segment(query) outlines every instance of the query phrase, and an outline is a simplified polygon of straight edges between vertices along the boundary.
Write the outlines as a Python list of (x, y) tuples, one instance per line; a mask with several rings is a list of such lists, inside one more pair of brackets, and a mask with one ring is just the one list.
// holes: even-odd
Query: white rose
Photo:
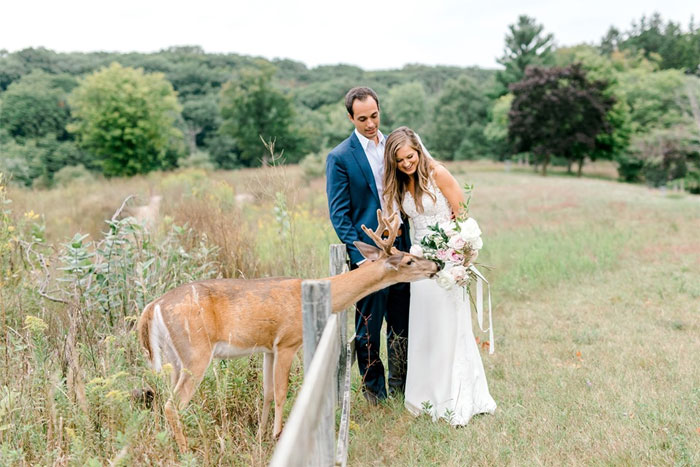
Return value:
[(450, 238), (454, 236), (458, 233), (455, 229), (455, 225), (451, 222), (440, 222), (438, 225), (445, 233)]
[(441, 270), (437, 275), (436, 281), (439, 286), (448, 290), (455, 286), (455, 280), (451, 273), (445, 270)]
[(483, 240), (480, 238), (482, 237), (478, 237), (474, 239), (470, 239), (468, 242), (473, 250), (478, 250), (482, 248), (483, 246)]
[(422, 258), (423, 256), (423, 250), (421, 246), (419, 245), (412, 245), (409, 252), (413, 256)]
[(483, 242), (481, 238), (481, 231), (475, 219), (469, 218), (460, 224), (460, 237), (467, 243), (468, 243), (473, 250), (480, 250), (483, 246)]
[(459, 224), (460, 230), (460, 236), (466, 240), (474, 238), (481, 236), (481, 231), (475, 219), (469, 218)]

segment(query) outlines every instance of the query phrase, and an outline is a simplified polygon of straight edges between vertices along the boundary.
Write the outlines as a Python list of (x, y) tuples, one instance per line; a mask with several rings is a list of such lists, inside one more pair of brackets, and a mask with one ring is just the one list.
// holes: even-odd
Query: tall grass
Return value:
[[(305, 181), (297, 167), (270, 167), (263, 169), (215, 173), (193, 170), (70, 186), (48, 191), (0, 190), (0, 318), (3, 330), (0, 353), (0, 465), (150, 464), (263, 465), (269, 460), (275, 442), (256, 435), (262, 402), (261, 357), (213, 362), (183, 418), (191, 450), (180, 456), (161, 412), (170, 390), (164, 376), (147, 369), (132, 327), (142, 305), (176, 284), (203, 277), (327, 276), (328, 244), (338, 242), (329, 223), (322, 180)], [(477, 417), (461, 429), (408, 415), (398, 398), (374, 409), (355, 392), (351, 417), (350, 463), (354, 465), (579, 464), (700, 464), (700, 397), (699, 330), (700, 314), (700, 203), (694, 197), (676, 196), (602, 180), (541, 177), (491, 164), (460, 163), (452, 166), (461, 181), (476, 184), (471, 210), (484, 232), (485, 247), (479, 260), (493, 268), (487, 272), (494, 291), (497, 354), (482, 354), (491, 391), (499, 406), (495, 415)], [(163, 195), (159, 224), (150, 232), (123, 217), (106, 223), (126, 196), (137, 195), (136, 203), (145, 205), (153, 194)], [(131, 390), (146, 386), (157, 390), (152, 410), (131, 399)], [(298, 361), (292, 368), (290, 399), (297, 393), (303, 376)], [(354, 390), (359, 389), (359, 377), (354, 369)], [(46, 272), (52, 274), (48, 285), (42, 289)]]
[[(72, 186), (49, 192), (12, 191), (20, 200), (11, 210), (3, 207), (1, 228), (3, 253), (3, 278), (17, 276), (15, 282), (4, 282), (0, 297), (3, 320), (3, 382), (0, 386), (0, 463), (59, 464), (148, 463), (152, 458), (168, 464), (201, 458), (207, 463), (264, 464), (274, 445), (270, 439), (256, 437), (262, 394), (259, 356), (211, 365), (197, 399), (182, 415), (195, 454), (178, 456), (159, 409), (171, 390), (160, 376), (146, 369), (133, 327), (143, 305), (177, 284), (208, 277), (255, 277), (285, 274), (307, 276), (322, 270), (318, 263), (327, 263), (328, 228), (296, 190), (279, 184), (288, 178), (283, 168), (258, 171), (247, 183), (237, 183), (242, 192), (261, 186), (274, 192), (257, 191), (248, 205), (236, 201), (234, 184), (238, 175), (233, 173), (228, 181), (195, 169), (141, 180), (111, 181), (103, 192), (106, 198), (85, 207), (96, 220), (76, 222), (73, 232), (53, 220), (89, 216), (75, 208), (83, 191)], [(128, 216), (109, 220), (125, 196), (135, 193), (143, 204), (156, 192), (164, 197), (160, 224), (150, 233)], [(154, 412), (131, 400), (131, 390), (145, 386), (157, 389)], [(291, 393), (297, 391), (301, 373), (296, 365), (292, 370)], [(35, 201), (48, 210), (39, 214), (21, 212)], [(96, 185), (88, 185), (92, 199), (99, 196)], [(82, 226), (92, 226), (88, 234), (75, 233)]]

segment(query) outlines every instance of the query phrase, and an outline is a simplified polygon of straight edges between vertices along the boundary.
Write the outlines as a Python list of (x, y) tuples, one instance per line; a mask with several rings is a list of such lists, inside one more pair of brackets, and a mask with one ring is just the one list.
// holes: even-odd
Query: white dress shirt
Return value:
[(377, 189), (377, 193), (379, 197), (383, 212), (385, 209), (383, 195), (384, 158), (384, 154), (386, 138), (378, 129), (377, 132), (379, 144), (377, 144), (372, 140), (370, 140), (363, 135), (355, 128), (355, 133), (363, 148), (371, 168)]

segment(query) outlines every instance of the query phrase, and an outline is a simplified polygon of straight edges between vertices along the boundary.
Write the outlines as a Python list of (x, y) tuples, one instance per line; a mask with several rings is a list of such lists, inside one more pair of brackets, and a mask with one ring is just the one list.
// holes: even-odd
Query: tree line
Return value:
[(270, 157), (264, 143), (274, 142), (286, 162), (295, 163), (306, 157), (319, 159), (351, 131), (342, 102), (346, 90), (357, 85), (370, 85), (380, 94), (383, 129), (406, 125), (418, 130), (437, 158), (448, 160), (525, 157), (544, 172), (552, 163), (580, 170), (586, 160), (611, 159), (617, 162), (621, 179), (659, 185), (681, 179), (690, 190), (700, 190), (700, 30), (691, 20), (687, 28), (655, 15), (633, 23), (627, 32), (611, 28), (599, 43), (556, 48), (554, 37), (532, 18), (522, 15), (507, 31), (501, 70), (437, 66), (409, 65), (397, 70), (370, 71), (344, 64), (311, 68), (291, 60), (270, 60), (233, 54), (208, 54), (198, 47), (174, 47), (155, 53), (58, 53), (42, 48), (0, 53), (0, 171), (10, 174), (16, 183), (44, 187), (93, 172), (109, 176), (125, 176), (181, 166), (198, 166), (227, 169), (260, 165)]

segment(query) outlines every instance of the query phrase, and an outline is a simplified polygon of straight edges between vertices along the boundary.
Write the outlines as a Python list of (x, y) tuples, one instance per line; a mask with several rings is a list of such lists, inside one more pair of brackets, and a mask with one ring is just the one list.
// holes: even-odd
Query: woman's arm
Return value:
[(433, 177), (438, 187), (448, 201), (454, 217), (458, 217), (460, 214), (462, 209), (461, 204), (465, 202), (464, 193), (456, 179), (452, 175), (445, 167), (439, 164), (435, 164), (433, 170)]

